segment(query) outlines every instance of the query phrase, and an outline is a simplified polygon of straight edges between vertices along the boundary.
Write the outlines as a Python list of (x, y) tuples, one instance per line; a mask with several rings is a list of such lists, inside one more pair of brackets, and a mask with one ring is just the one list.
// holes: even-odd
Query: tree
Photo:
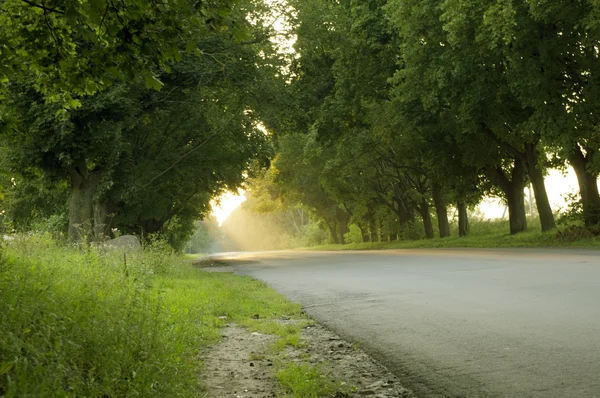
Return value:
[(52, 0), (39, 2), (34, 0), (5, 0), (0, 5), (0, 45), (2, 60), (0, 64), (0, 83), (6, 83), (24, 72), (31, 73), (36, 77), (35, 88), (54, 100), (64, 100), (65, 106), (77, 106), (76, 96), (96, 92), (117, 81), (145, 80), (148, 87), (160, 88), (161, 84), (155, 76), (156, 68), (168, 68), (172, 62), (181, 59), (184, 50), (202, 53), (202, 48), (197, 48), (195, 38), (207, 34), (212, 30), (221, 30), (231, 26), (237, 35), (243, 34), (245, 27), (237, 21), (228, 19), (235, 3), (231, 1), (195, 2), (183, 0), (168, 0), (160, 2), (151, 2), (144, 0), (127, 0), (123, 1), (103, 0), (84, 2), (77, 0)]
[[(598, 151), (600, 147), (596, 132), (599, 124), (599, 85), (598, 44), (600, 40), (600, 32), (597, 20), (600, 9), (595, 2), (587, 1), (572, 3), (560, 3), (548, 1), (534, 3), (518, 1), (510, 4), (487, 5), (485, 11), (486, 23), (480, 34), (490, 47), (501, 53), (505, 61), (507, 78), (511, 89), (522, 104), (533, 111), (525, 126), (526, 130), (535, 131), (535, 137), (542, 140), (552, 147), (556, 156), (563, 161), (567, 160), (574, 169), (578, 179), (586, 226), (600, 223), (600, 198), (597, 187), (598, 171)], [(532, 156), (541, 157), (533, 151)]]
[(92, 237), (92, 229), (99, 238), (108, 235), (108, 227), (120, 227), (128, 231), (147, 233), (169, 230), (175, 240), (192, 232), (193, 220), (207, 213), (209, 200), (226, 189), (238, 187), (244, 180), (244, 172), (255, 159), (262, 157), (267, 149), (264, 134), (257, 129), (258, 117), (256, 111), (262, 106), (259, 93), (264, 81), (273, 78), (274, 60), (259, 54), (271, 46), (266, 37), (253, 43), (242, 43), (230, 34), (213, 33), (197, 39), (196, 44), (220, 56), (200, 57), (190, 54), (183, 57), (180, 62), (154, 72), (164, 86), (163, 90), (155, 91), (135, 82), (117, 84), (79, 99), (81, 106), (65, 114), (60, 103), (46, 101), (44, 95), (37, 91), (33, 79), (10, 82), (8, 86), (11, 95), (4, 105), (8, 115), (1, 128), (13, 152), (12, 167), (42, 170), (57, 180), (68, 179), (70, 188), (69, 213), (69, 236), (75, 240)]

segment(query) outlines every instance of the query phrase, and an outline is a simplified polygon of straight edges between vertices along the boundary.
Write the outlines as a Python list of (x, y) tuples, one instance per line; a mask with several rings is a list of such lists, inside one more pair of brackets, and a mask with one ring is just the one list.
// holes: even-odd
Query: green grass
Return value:
[(312, 323), (309, 319), (304, 316), (297, 317), (296, 322), (287, 324), (275, 320), (267, 319), (245, 319), (240, 322), (240, 326), (246, 327), (251, 331), (259, 332), (265, 334), (274, 335), (279, 337), (274, 343), (272, 348), (275, 353), (282, 351), (286, 346), (298, 347), (302, 345), (300, 334), (303, 328)]
[(308, 364), (290, 363), (278, 371), (277, 378), (279, 382), (286, 392), (290, 393), (293, 398), (315, 398), (339, 396), (343, 396), (341, 386), (325, 375), (321, 368)]
[(499, 248), (522, 247), (574, 247), (594, 249), (600, 249), (600, 237), (585, 233), (583, 228), (560, 226), (554, 231), (542, 233), (536, 220), (529, 220), (529, 228), (525, 232), (513, 235), (508, 234), (509, 228), (508, 221), (472, 221), (469, 235), (465, 237), (459, 237), (456, 227), (452, 228), (451, 236), (443, 239), (439, 238), (414, 240), (402, 240), (387, 242), (381, 242), (355, 243), (343, 245), (323, 245), (310, 248), (312, 250), (375, 250), (398, 249), (429, 248)]
[[(249, 325), (253, 316), (258, 314), (263, 322), (285, 316), (300, 317), (300, 306), (290, 303), (263, 283), (250, 278), (221, 273), (207, 273), (190, 266), (188, 261), (169, 253), (162, 247), (149, 247), (144, 253), (124, 259), (122, 254), (103, 254), (93, 249), (79, 250), (62, 246), (45, 237), (17, 239), (4, 249), (0, 263), (0, 382), (0, 396), (12, 397), (31, 396), (177, 397), (198, 396), (201, 390), (198, 379), (201, 366), (200, 351), (219, 337), (219, 327), (231, 321)], [(289, 335), (294, 335), (293, 331), (281, 331)]]

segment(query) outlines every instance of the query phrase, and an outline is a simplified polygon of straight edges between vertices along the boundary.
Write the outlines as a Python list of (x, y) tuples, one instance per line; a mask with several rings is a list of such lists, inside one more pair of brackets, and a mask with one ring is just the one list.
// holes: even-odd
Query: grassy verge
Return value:
[(325, 397), (346, 396), (348, 395), (341, 395), (342, 392), (338, 384), (325, 375), (321, 368), (308, 364), (288, 363), (277, 372), (277, 378), (282, 387), (290, 393), (296, 398), (316, 398)]
[[(197, 396), (202, 389), (197, 378), (202, 364), (198, 352), (218, 339), (220, 326), (232, 321), (261, 329), (269, 327), (268, 320), (287, 316), (300, 317), (301, 308), (289, 302), (261, 282), (249, 278), (219, 273), (207, 273), (192, 267), (180, 257), (172, 255), (162, 247), (150, 247), (143, 253), (124, 259), (122, 254), (101, 253), (95, 250), (77, 250), (62, 246), (45, 237), (31, 237), (17, 240), (5, 248), (0, 265), (0, 396), (103, 396), (180, 397)], [(283, 329), (279, 333), (293, 344), (296, 332)], [(251, 321), (257, 315), (260, 320)]]
[(539, 230), (538, 224), (534, 221), (530, 221), (530, 226), (527, 231), (514, 235), (509, 234), (508, 221), (481, 221), (472, 223), (469, 236), (459, 237), (456, 228), (452, 229), (451, 236), (443, 239), (438, 238), (414, 240), (402, 240), (387, 242), (354, 243), (343, 245), (325, 245), (309, 248), (313, 250), (374, 250), (397, 249), (426, 248), (499, 248), (522, 247), (571, 247), (595, 249), (600, 249), (600, 236), (583, 228), (570, 226), (560, 226), (554, 231), (543, 233)]

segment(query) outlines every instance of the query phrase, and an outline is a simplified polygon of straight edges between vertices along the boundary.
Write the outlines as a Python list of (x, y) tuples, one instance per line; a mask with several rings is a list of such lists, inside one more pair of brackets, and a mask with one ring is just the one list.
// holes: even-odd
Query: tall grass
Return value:
[(56, 243), (47, 237), (35, 236), (18, 239), (7, 246), (0, 260), (0, 396), (13, 397), (79, 396), (102, 397), (180, 397), (197, 396), (201, 389), (198, 378), (201, 365), (199, 351), (218, 337), (218, 327), (227, 321), (219, 318), (226, 315), (230, 320), (245, 320), (258, 313), (264, 318), (298, 314), (301, 310), (255, 280), (231, 275), (206, 273), (193, 268), (160, 245), (150, 247), (142, 253), (125, 258), (121, 252), (105, 253), (92, 249), (73, 249)]

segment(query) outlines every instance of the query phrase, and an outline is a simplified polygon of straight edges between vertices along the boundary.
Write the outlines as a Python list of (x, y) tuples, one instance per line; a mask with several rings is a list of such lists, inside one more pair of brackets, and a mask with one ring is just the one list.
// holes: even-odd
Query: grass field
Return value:
[[(269, 328), (268, 320), (284, 316), (301, 317), (301, 306), (289, 302), (264, 284), (250, 278), (221, 273), (208, 273), (193, 267), (184, 258), (174, 255), (160, 245), (146, 248), (143, 253), (126, 257), (121, 253), (102, 253), (93, 249), (74, 249), (57, 243), (46, 237), (18, 238), (3, 249), (0, 266), (0, 396), (19, 397), (103, 396), (108, 397), (198, 397), (202, 389), (198, 377), (202, 364), (200, 352), (219, 337), (219, 328), (227, 322), (236, 322), (256, 329)], [(283, 336), (296, 335), (291, 331), (279, 331)], [(261, 321), (252, 324), (256, 314)]]

